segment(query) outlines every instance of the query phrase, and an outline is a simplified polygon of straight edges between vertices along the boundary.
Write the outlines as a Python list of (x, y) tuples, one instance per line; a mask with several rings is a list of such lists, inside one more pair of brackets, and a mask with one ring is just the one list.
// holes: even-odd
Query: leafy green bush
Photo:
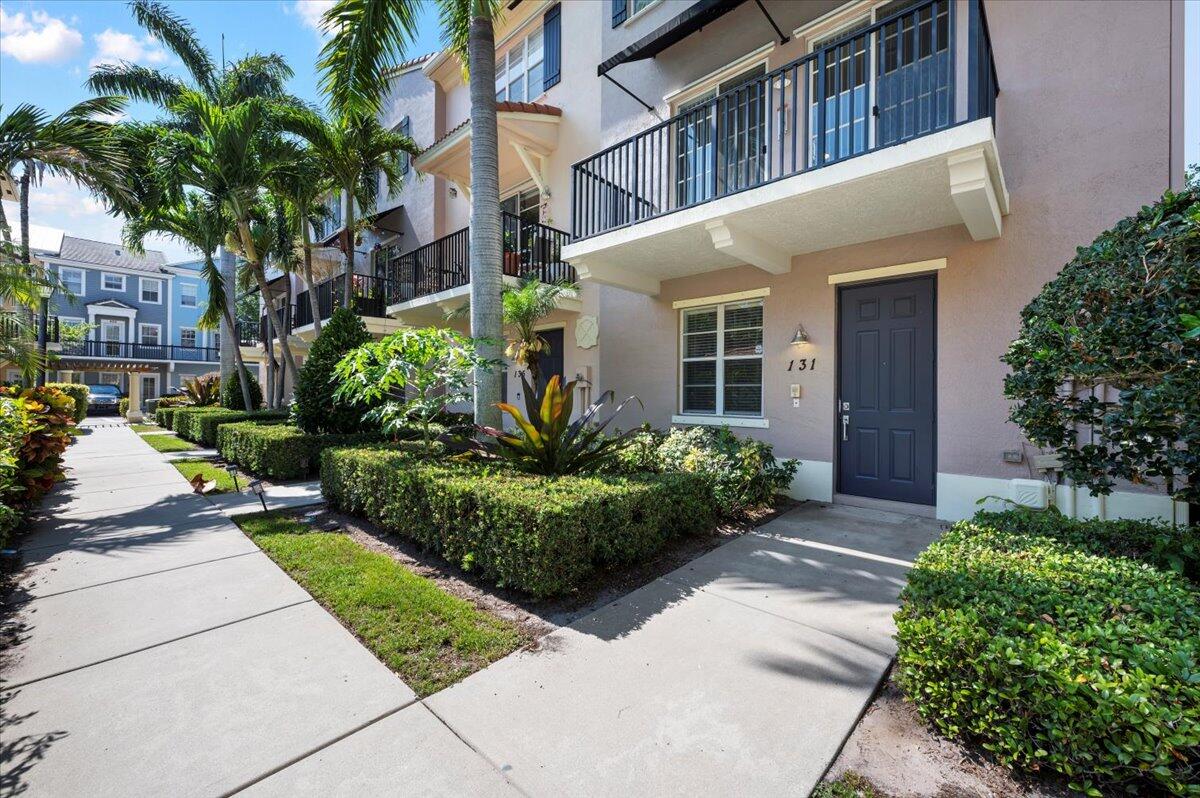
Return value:
[(226, 409), (219, 406), (177, 408), (172, 419), (172, 427), (177, 434), (184, 439), (210, 447), (216, 446), (217, 427), (221, 424), (246, 421), (255, 421), (261, 423), (282, 422), (287, 419), (287, 413), (283, 411), (242, 411)]
[(595, 567), (637, 561), (656, 551), (671, 535), (707, 532), (714, 524), (706, 479), (687, 474), (545, 478), (500, 468), (422, 458), (414, 443), (387, 447), (326, 449), (321, 456), (322, 491), (331, 506), (366, 518), (417, 543), (468, 570), (474, 570), (498, 584), (542, 596), (561, 594), (574, 589)]
[(219, 403), (221, 392), (221, 380), (218, 372), (204, 374), (185, 380), (182, 386), (185, 395), (192, 405), (199, 406), (214, 406)]
[(130, 401), (128, 397), (121, 397), (118, 402), (118, 412), (121, 417), (124, 418), (128, 416)]
[(47, 388), (56, 388), (71, 397), (75, 401), (73, 414), (76, 424), (86, 419), (89, 393), (88, 385), (80, 383), (47, 383)]
[(704, 475), (710, 482), (713, 497), (723, 515), (732, 517), (749, 508), (770, 504), (777, 493), (789, 487), (799, 465), (797, 460), (777, 461), (769, 444), (749, 438), (739, 438), (726, 427), (714, 428), (697, 426), (688, 428), (675, 428), (665, 435), (645, 427), (632, 438), (629, 445), (617, 455), (617, 469), (625, 474), (647, 471), (692, 473)]
[[(1196, 374), (1200, 348), (1200, 186), (1194, 182), (1178, 194), (1170, 192), (1077, 250), (1075, 257), (1021, 312), (1021, 331), (1002, 358), (1013, 370), (1005, 379), (1005, 396), (1016, 401), (1010, 417), (1036, 445), (1056, 450), (1066, 476), (1100, 494), (1110, 493), (1118, 480), (1158, 485), (1179, 502), (1200, 502), (1200, 396)], [(1087, 445), (1078, 445), (1081, 427), (1091, 434)]]
[(354, 435), (311, 435), (291, 424), (273, 424), (265, 425), (252, 421), (222, 424), (217, 427), (217, 448), (223, 458), (258, 476), (281, 480), (302, 478), (318, 469), (320, 451), (331, 446), (347, 446), (374, 441), (377, 437), (370, 434)]
[(1049, 537), (1085, 552), (1100, 555), (1122, 556), (1145, 560), (1156, 566), (1183, 574), (1195, 582), (1200, 583), (1200, 527), (1170, 524), (1158, 521), (1121, 519), (1113, 520), (1086, 519), (1073, 521), (1052, 507), (1048, 510), (1013, 509), (1001, 512), (980, 511), (973, 519), (977, 524), (1002, 530)]
[(1067, 776), (1073, 789), (1097, 796), (1106, 787), (1196, 795), (1200, 768), (1200, 589), (1180, 575), (1128, 557), (1092, 553), (1104, 545), (1082, 546), (1085, 525), (1067, 535), (1014, 531), (973, 521), (958, 523), (919, 556), (902, 593), (903, 605), (897, 616), (897, 680), (923, 716), (946, 735), (977, 741), (1003, 763), (1028, 770), (1051, 769)]
[(338, 386), (334, 368), (348, 352), (372, 340), (362, 319), (354, 311), (339, 307), (322, 326), (321, 333), (313, 343), (297, 377), (293, 413), (297, 426), (308, 433), (352, 434), (363, 431), (363, 415), (371, 409), (371, 404), (358, 404), (334, 397)]
[[(224, 381), (220, 387), (220, 403), (224, 408), (234, 410), (245, 410), (240, 381), (240, 370), (235, 367), (231, 373), (231, 379)], [(262, 390), (260, 384), (248, 367), (245, 371), (248, 382), (250, 397), (255, 409), (261, 408), (263, 401)]]
[(32, 388), (0, 387), (0, 400), (5, 406), (6, 424), (10, 440), (6, 442), (10, 449), (6, 457), (15, 465), (15, 470), (10, 469), (4, 502), (11, 505), (29, 505), (39, 499), (63, 478), (62, 456), (72, 439), (74, 425), (74, 399), (56, 388)]

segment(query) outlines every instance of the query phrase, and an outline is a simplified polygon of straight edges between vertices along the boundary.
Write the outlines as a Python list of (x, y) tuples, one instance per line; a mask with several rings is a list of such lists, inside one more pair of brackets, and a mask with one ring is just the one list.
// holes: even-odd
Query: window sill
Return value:
[(672, 415), (671, 424), (722, 426), (765, 429), (769, 427), (769, 421), (765, 418), (759, 418), (736, 416), (694, 415)]
[(662, 0), (653, 0), (653, 1), (627, 18), (621, 23), (622, 27), (628, 27), (635, 21), (639, 19), (652, 9), (661, 4)]

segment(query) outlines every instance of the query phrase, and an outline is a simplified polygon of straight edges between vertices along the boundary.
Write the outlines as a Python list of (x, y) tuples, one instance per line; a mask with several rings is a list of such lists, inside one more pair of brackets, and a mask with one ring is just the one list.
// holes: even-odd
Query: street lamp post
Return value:
[(40, 299), (40, 307), (37, 332), (38, 370), (36, 383), (37, 387), (44, 387), (46, 383), (48, 304), (54, 288), (49, 285), (40, 285), (39, 289)]

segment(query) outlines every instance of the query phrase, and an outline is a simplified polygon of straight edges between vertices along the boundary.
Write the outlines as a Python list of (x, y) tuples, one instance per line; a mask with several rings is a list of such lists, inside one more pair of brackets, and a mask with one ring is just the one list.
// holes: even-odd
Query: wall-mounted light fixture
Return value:
[(808, 344), (810, 340), (808, 334), (802, 325), (798, 325), (790, 344), (799, 346)]

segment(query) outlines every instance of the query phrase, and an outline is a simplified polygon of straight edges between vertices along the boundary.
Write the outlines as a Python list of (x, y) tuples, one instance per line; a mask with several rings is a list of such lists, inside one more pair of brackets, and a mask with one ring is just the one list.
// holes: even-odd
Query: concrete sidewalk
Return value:
[(938, 532), (930, 520), (854, 508), (805, 505), (546, 637), (538, 652), (519, 652), (422, 701), (271, 562), (226, 518), (229, 511), (195, 495), (172, 467), (128, 430), (115, 426), (94, 429), (69, 451), (72, 480), (54, 495), (52, 514), (24, 544), (27, 562), (18, 617), (24, 624), (6, 670), (0, 738), (0, 795), (226, 795), (241, 791), (257, 796), (494, 795), (808, 795), (872, 696), (894, 652), (892, 614), (910, 561)]

